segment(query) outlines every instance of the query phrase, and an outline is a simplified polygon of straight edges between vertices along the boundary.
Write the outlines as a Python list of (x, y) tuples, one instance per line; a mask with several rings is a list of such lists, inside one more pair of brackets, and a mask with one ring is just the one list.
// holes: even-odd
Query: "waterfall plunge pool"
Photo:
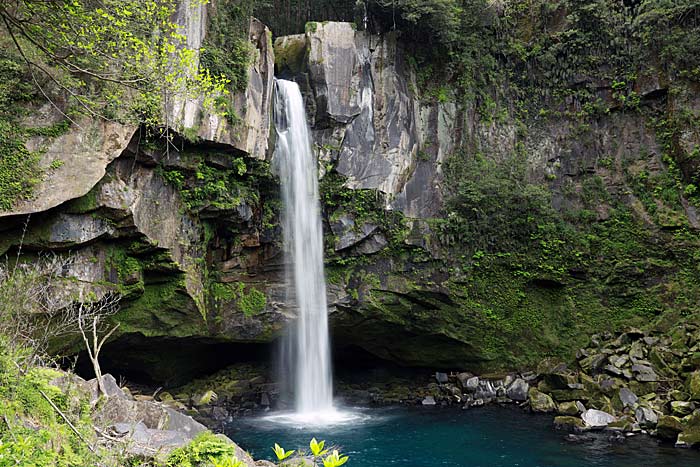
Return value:
[(235, 419), (225, 433), (258, 459), (275, 459), (271, 448), (276, 442), (288, 449), (308, 448), (308, 443), (312, 436), (338, 447), (351, 458), (345, 465), (349, 467), (612, 467), (696, 467), (700, 465), (700, 452), (675, 448), (668, 444), (659, 444), (656, 439), (641, 435), (622, 440), (610, 440), (611, 432), (598, 432), (579, 435), (582, 439), (576, 442), (568, 441), (566, 432), (554, 430), (551, 416), (531, 414), (516, 408), (500, 407), (487, 407), (462, 411), (454, 408), (416, 407), (393, 407), (389, 408), (353, 409), (356, 418), (340, 424), (302, 428), (300, 423), (280, 423), (272, 417)]

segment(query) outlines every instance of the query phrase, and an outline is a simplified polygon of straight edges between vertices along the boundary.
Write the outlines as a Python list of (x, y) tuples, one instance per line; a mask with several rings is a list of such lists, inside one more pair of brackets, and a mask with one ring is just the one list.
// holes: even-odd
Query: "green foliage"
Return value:
[(292, 454), (296, 451), (292, 450), (287, 451), (278, 444), (276, 442), (273, 450), (278, 460), (278, 461), (282, 461), (292, 455)]
[(344, 464), (349, 460), (349, 456), (341, 456), (338, 450), (333, 450), (332, 453), (323, 459), (323, 463), (324, 467), (338, 467)]
[[(5, 419), (0, 431), (0, 465), (16, 465), (42, 467), (81, 467), (87, 465), (98, 465), (109, 460), (112, 455), (101, 450), (94, 453), (88, 448), (87, 442), (92, 442), (93, 427), (90, 417), (90, 405), (86, 395), (78, 391), (77, 387), (68, 385), (63, 391), (49, 382), (55, 378), (63, 376), (61, 372), (22, 363), (31, 349), (27, 348), (19, 350), (13, 345), (8, 345), (5, 336), (0, 336), (0, 409)], [(70, 419), (84, 439), (78, 437), (50, 403), (52, 403)]]
[[(40, 74), (53, 84), (57, 93), (66, 97), (69, 105), (92, 116), (142, 121), (155, 125), (161, 123), (162, 112), (155, 113), (167, 100), (195, 95), (204, 96), (205, 105), (210, 107), (215, 96), (226, 92), (227, 77), (214, 76), (205, 68), (198, 68), (196, 51), (186, 47), (186, 39), (180, 26), (173, 22), (177, 5), (176, 0), (104, 0), (97, 4), (88, 1), (50, 2), (32, 0), (18, 3), (14, 8), (0, 8), (5, 35), (10, 37), (12, 45), (21, 56), (34, 75)], [(161, 103), (145, 113), (134, 112), (125, 102), (156, 102)]]
[(225, 76), (230, 82), (230, 89), (235, 92), (245, 90), (248, 80), (248, 67), (251, 61), (253, 53), (252, 46), (248, 40), (248, 29), (254, 1), (250, 0), (239, 1), (235, 0), (224, 0), (216, 3), (216, 14), (211, 17), (207, 34), (201, 56), (201, 62), (214, 76)]
[(256, 2), (252, 0), (223, 0), (216, 3), (216, 13), (210, 17), (207, 34), (200, 57), (200, 63), (211, 75), (227, 82), (229, 93), (219, 96), (213, 103), (215, 108), (231, 123), (235, 123), (237, 117), (233, 108), (232, 94), (237, 92), (244, 91), (248, 83), (248, 68), (253, 59), (255, 50), (248, 39), (249, 20), (252, 15), (253, 6)]
[(16, 126), (9, 121), (0, 119), (0, 210), (5, 211), (11, 210), (17, 201), (32, 199), (34, 192), (34, 188), (42, 180), (42, 174), (38, 167), (40, 155), (27, 150), (23, 136)]
[(545, 186), (527, 182), (525, 157), (515, 153), (508, 162), (498, 163), (479, 154), (460, 153), (454, 156), (447, 162), (445, 187), (450, 187), (447, 203), (447, 214), (440, 228), (443, 243), (450, 244), (467, 245), (471, 251), (482, 250), (490, 252), (507, 251), (514, 249), (536, 249), (541, 246), (539, 242), (543, 235), (563, 236), (567, 234), (565, 225), (561, 223), (551, 205), (551, 194)]
[(316, 457), (322, 456), (328, 452), (328, 450), (324, 450), (325, 442), (325, 441), (318, 442), (315, 438), (311, 438), (310, 445), (309, 444), (312, 454)]
[(210, 432), (204, 432), (198, 436), (186, 446), (173, 450), (166, 460), (166, 467), (240, 467), (245, 465), (235, 457), (235, 446), (223, 438), (217, 436)]
[[(318, 442), (314, 437), (309, 444), (311, 454), (309, 457), (312, 461), (312, 465), (316, 466), (322, 463), (324, 467), (339, 467), (344, 464), (349, 460), (348, 456), (341, 455), (338, 450), (334, 450), (329, 454), (330, 449), (324, 449), (325, 441)], [(293, 450), (287, 451), (276, 443), (273, 450), (281, 467), (303, 467), (309, 465), (303, 452), (299, 452), (294, 458), (289, 459), (295, 451)]]
[(0, 210), (5, 211), (11, 210), (17, 201), (32, 198), (34, 191), (34, 187), (41, 181), (42, 175), (38, 165), (40, 154), (36, 152), (30, 152), (25, 145), (26, 135), (18, 121), (22, 114), (22, 106), (27, 104), (35, 98), (35, 90), (29, 83), (27, 71), (18, 58), (4, 49), (0, 53)]
[(418, 0), (375, 0), (371, 2), (379, 9), (378, 14), (392, 15), (392, 20), (398, 19), (397, 27), (409, 34), (421, 37), (435, 45), (448, 47), (460, 41), (460, 27), (465, 11), (464, 3), (459, 0), (434, 0), (429, 2)]
[(267, 304), (267, 298), (265, 294), (259, 290), (253, 287), (246, 289), (244, 282), (238, 282), (234, 284), (228, 284), (217, 282), (213, 282), (210, 287), (210, 293), (216, 304), (220, 305), (224, 302), (228, 302), (235, 301), (238, 309), (246, 316), (250, 317), (263, 312)]
[(249, 188), (242, 177), (246, 174), (248, 169), (244, 160), (238, 157), (231, 160), (233, 169), (221, 169), (213, 167), (205, 163), (199, 163), (193, 172), (178, 169), (168, 170), (159, 167), (159, 172), (167, 182), (174, 186), (179, 190), (187, 209), (194, 212), (200, 211), (211, 207), (218, 210), (230, 210), (240, 206), (244, 199), (256, 201), (256, 193)]

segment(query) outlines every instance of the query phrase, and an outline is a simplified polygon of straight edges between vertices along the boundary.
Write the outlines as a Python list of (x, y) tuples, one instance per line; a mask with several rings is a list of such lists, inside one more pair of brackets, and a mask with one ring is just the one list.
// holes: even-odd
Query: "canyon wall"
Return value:
[[(27, 144), (44, 148), (41, 163), (46, 172), (33, 197), (3, 212), (1, 254), (15, 255), (20, 245), (25, 262), (49, 251), (65, 259), (65, 288), (99, 295), (115, 291), (122, 295), (119, 330), (104, 352), (105, 366), (172, 384), (236, 361), (263, 358), (295, 313), (287, 296), (280, 218), (279, 182), (274, 171), (274, 131), (270, 126), (274, 75), (299, 82), (302, 89), (319, 159), (333, 340), (339, 356), (349, 351), (407, 366), (492, 370), (526, 366), (546, 355), (570, 356), (593, 332), (657, 320), (664, 326), (696, 313), (700, 289), (697, 261), (699, 223), (687, 177), (700, 141), (698, 83), (653, 66), (642, 69), (635, 81), (625, 84), (624, 97), (634, 96), (634, 107), (621, 99), (619, 84), (594, 76), (577, 76), (596, 93), (601, 108), (588, 113), (575, 104), (493, 91), (493, 102), (463, 99), (454, 85), (427, 86), (412, 49), (396, 31), (376, 35), (341, 22), (309, 23), (304, 34), (272, 38), (268, 28), (251, 19), (249, 38), (254, 51), (246, 89), (230, 97), (238, 117), (231, 122), (205, 109), (199, 99), (176, 101), (167, 108), (176, 135), (170, 143), (150, 139), (144, 128), (87, 119), (58, 137), (35, 137)], [(191, 48), (201, 47), (213, 7), (198, 6), (197, 14), (181, 14)], [(48, 105), (34, 112), (32, 125), (48, 125), (57, 118)], [(65, 355), (79, 351), (78, 340), (66, 339), (52, 349)], [(680, 165), (669, 159), (670, 150), (689, 155)]]

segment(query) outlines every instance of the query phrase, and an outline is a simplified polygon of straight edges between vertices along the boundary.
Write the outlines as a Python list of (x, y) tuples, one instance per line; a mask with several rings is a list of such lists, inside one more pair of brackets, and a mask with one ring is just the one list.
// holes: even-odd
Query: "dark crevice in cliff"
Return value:
[[(188, 382), (196, 378), (209, 375), (228, 366), (240, 363), (252, 363), (267, 364), (271, 350), (270, 344), (252, 343), (227, 343), (211, 339), (199, 338), (174, 338), (148, 337), (141, 334), (129, 334), (121, 337), (105, 345), (100, 358), (103, 373), (110, 373), (118, 379), (122, 378), (130, 382), (161, 385), (165, 387), (174, 387)], [(77, 373), (86, 378), (94, 377), (86, 353), (82, 351), (78, 356), (76, 368)]]

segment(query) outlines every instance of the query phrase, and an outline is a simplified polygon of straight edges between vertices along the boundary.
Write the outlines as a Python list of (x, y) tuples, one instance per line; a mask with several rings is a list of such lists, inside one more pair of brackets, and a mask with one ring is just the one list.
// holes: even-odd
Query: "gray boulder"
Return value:
[(658, 416), (656, 412), (652, 409), (645, 407), (638, 407), (635, 411), (635, 416), (637, 421), (642, 428), (652, 428), (656, 426), (658, 422)]
[(582, 413), (581, 417), (587, 427), (594, 428), (603, 428), (616, 420), (614, 416), (606, 412), (600, 410), (594, 409), (589, 409)]
[(110, 427), (109, 431), (112, 435), (116, 435), (126, 441), (125, 445), (127, 453), (133, 456), (156, 457), (165, 457), (174, 449), (188, 444), (191, 440), (187, 435), (170, 430), (149, 429), (142, 421), (136, 424), (118, 423)]
[(659, 380), (658, 376), (653, 369), (653, 368), (647, 365), (640, 364), (632, 365), (632, 371), (636, 380), (642, 382), (653, 382)]
[(448, 376), (446, 373), (442, 372), (436, 372), (435, 374), (435, 378), (438, 383), (440, 384), (444, 384), (448, 382)]
[(516, 378), (507, 389), (506, 393), (507, 397), (513, 400), (518, 401), (523, 401), (527, 400), (528, 396), (529, 384), (521, 378)]
[(628, 388), (624, 387), (619, 390), (619, 398), (623, 405), (623, 407), (632, 407), (637, 403), (638, 397)]
[(456, 375), (456, 377), (458, 381), (462, 388), (466, 390), (468, 380), (474, 376), (470, 373), (466, 372), (461, 372)]
[(436, 405), (436, 402), (434, 397), (432, 396), (427, 396), (422, 400), (421, 404), (424, 406), (432, 406)]
[(479, 386), (480, 381), (478, 377), (476, 376), (475, 376), (468, 379), (467, 380), (465, 385), (464, 388), (467, 392), (475, 392)]

